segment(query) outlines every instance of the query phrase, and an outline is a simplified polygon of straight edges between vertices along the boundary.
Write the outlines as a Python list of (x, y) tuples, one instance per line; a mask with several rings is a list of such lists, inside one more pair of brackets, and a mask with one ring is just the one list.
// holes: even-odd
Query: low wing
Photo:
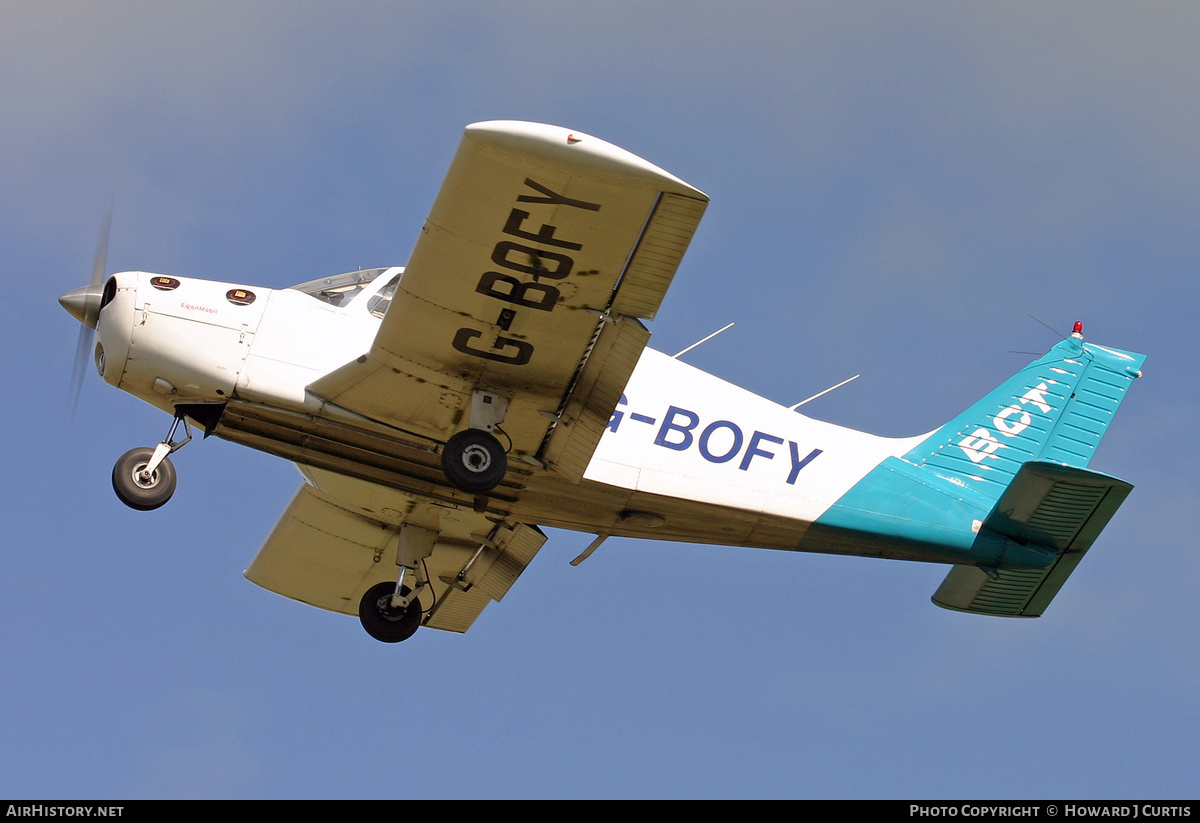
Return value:
[(639, 320), (653, 318), (708, 202), (704, 194), (646, 161), (601, 140), (557, 127), (499, 120), (468, 126), (370, 352), (308, 387), (316, 395), (365, 416), (440, 442), (469, 425), (473, 392), (489, 391), (509, 402), (503, 428), (513, 443), (513, 456), (579, 479), (649, 336)]
[(501, 599), (547, 539), (538, 529), (522, 525), (495, 525), (482, 516), (455, 512), (451, 523), (434, 508), (412, 500), (408, 510), (385, 523), (349, 509), (306, 482), (301, 486), (244, 575), (254, 583), (282, 595), (327, 610), (355, 615), (364, 592), (377, 582), (396, 580), (397, 531), (406, 521), (437, 526), (441, 532), (432, 554), (424, 562), (430, 586), (420, 597), (424, 626), (464, 633), (487, 604)]
[(1127, 482), (1090, 470), (1043, 462), (1030, 462), (1023, 465), (983, 525), (1023, 544), (1031, 543), (1057, 551), (1056, 560), (1044, 569), (1002, 569), (988, 573), (974, 566), (957, 566), (951, 570), (933, 597), (933, 603), (948, 609), (1000, 616), (1036, 617), (1041, 615), (1133, 488)]

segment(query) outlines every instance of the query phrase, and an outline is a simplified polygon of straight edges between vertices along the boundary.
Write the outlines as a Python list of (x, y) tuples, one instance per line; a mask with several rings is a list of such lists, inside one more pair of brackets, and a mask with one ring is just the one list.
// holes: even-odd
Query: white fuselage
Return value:
[(885, 438), (814, 420), (654, 350), (646, 348), (585, 474), (586, 479), (638, 491), (809, 522), (814, 521), (863, 476), (887, 457), (904, 454), (922, 438), (897, 439)]
[[(297, 461), (310, 479), (334, 493), (362, 495), (361, 480), (400, 491), (427, 490), (430, 476), (419, 454), (423, 447), (431, 456), (438, 445), (327, 403), (306, 390), (311, 383), (368, 351), (382, 320), (366, 308), (374, 294), (402, 269), (388, 269), (340, 307), (295, 289), (278, 290), (136, 272), (114, 274), (117, 287), (97, 326), (102, 378), (169, 413), (182, 406), (229, 405), (217, 435)], [(578, 487), (532, 478), (544, 500), (526, 511), (537, 522), (584, 530), (617, 532), (629, 508), (644, 517), (629, 517), (627, 533), (656, 537), (793, 548), (808, 526), (886, 457), (904, 454), (922, 438), (888, 439), (814, 420), (658, 352), (646, 348)], [(697, 505), (706, 507), (709, 521), (726, 513), (729, 527), (710, 521), (702, 534), (686, 519)], [(362, 463), (364, 437), (374, 453), (394, 456), (395, 470)], [(529, 505), (514, 499), (511, 510), (520, 515)], [(668, 521), (664, 529), (646, 520)]]
[[(305, 390), (307, 384), (368, 350), (381, 321), (365, 308), (366, 300), (357, 300), (344, 307), (335, 306), (293, 289), (269, 289), (187, 278), (173, 278), (142, 272), (125, 272), (112, 276), (118, 285), (114, 299), (102, 309), (96, 332), (103, 357), (101, 376), (109, 383), (169, 412), (179, 403), (220, 403), (235, 397), (295, 409), (320, 409)], [(386, 279), (380, 277), (368, 289), (382, 288)], [(155, 284), (161, 280), (169, 289)]]

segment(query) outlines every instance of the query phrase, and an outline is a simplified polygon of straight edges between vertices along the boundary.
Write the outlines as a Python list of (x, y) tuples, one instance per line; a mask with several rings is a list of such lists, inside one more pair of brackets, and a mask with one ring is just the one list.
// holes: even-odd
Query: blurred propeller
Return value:
[(83, 324), (78, 339), (70, 392), (70, 408), (73, 417), (79, 399), (84, 373), (91, 355), (103, 290), (110, 231), (112, 208), (111, 203), (106, 210), (102, 222), (88, 285), (71, 291), (61, 296), (58, 301), (68, 312)]

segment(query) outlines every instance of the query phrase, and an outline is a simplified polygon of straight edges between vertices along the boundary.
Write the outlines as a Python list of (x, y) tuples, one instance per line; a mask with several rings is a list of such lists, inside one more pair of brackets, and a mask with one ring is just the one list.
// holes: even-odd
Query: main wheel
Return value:
[(166, 503), (174, 493), (176, 485), (176, 473), (169, 459), (164, 458), (153, 473), (148, 477), (143, 476), (155, 449), (143, 447), (131, 450), (123, 455), (115, 464), (112, 474), (112, 485), (119, 499), (131, 508), (144, 511), (156, 509)]
[(447, 478), (456, 488), (469, 493), (482, 493), (490, 490), (500, 483), (507, 471), (507, 460), (503, 447), (491, 434), (480, 429), (467, 429), (453, 435), (446, 443), (442, 453), (442, 467)]
[[(407, 609), (397, 609), (392, 607), (390, 601), (396, 587), (394, 582), (382, 582), (370, 588), (361, 599), (359, 609), (360, 620), (365, 630), (374, 638), (382, 642), (393, 643), (400, 642), (412, 636), (420, 626), (422, 614), (419, 600), (413, 600)], [(401, 588), (402, 595), (406, 595), (411, 591), (406, 585)]]

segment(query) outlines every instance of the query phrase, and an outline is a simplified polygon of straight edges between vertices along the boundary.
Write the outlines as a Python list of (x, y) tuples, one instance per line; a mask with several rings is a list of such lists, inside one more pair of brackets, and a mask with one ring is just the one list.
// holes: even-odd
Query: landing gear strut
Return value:
[[(166, 503), (174, 493), (176, 485), (176, 473), (167, 455), (176, 451), (191, 440), (190, 429), (184, 416), (176, 416), (166, 439), (155, 448), (142, 447), (128, 451), (116, 462), (112, 474), (112, 485), (119, 499), (129, 507), (143, 511), (157, 509)], [(173, 440), (178, 427), (182, 421), (185, 431), (185, 438), (179, 442)]]

